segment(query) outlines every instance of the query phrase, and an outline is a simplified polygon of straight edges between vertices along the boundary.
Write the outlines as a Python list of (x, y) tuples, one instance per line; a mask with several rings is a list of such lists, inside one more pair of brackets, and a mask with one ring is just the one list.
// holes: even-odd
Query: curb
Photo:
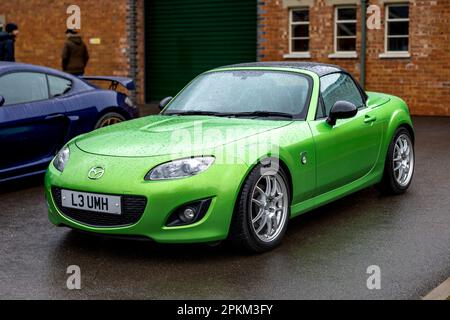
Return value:
[(440, 285), (423, 298), (423, 300), (447, 300), (450, 296), (450, 278), (449, 278)]

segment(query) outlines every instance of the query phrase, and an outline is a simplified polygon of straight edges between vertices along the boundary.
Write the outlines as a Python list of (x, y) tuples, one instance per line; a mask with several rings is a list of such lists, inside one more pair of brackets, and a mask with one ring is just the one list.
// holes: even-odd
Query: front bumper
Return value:
[[(65, 226), (87, 232), (109, 235), (141, 237), (145, 237), (160, 243), (187, 243), (210, 242), (224, 240), (228, 235), (235, 204), (241, 185), (246, 174), (249, 169), (248, 165), (238, 160), (232, 165), (214, 164), (210, 169), (199, 175), (187, 179), (163, 181), (145, 181), (144, 177), (150, 169), (171, 159), (164, 157), (140, 158), (126, 158), (99, 156), (85, 153), (78, 149), (74, 153), (72, 149), (77, 147), (72, 145), (71, 158), (63, 173), (58, 172), (51, 163), (45, 179), (47, 201), (49, 205), (49, 218), (52, 223), (58, 226)], [(144, 213), (138, 222), (132, 225), (121, 227), (94, 227), (73, 220), (59, 210), (52, 193), (52, 188), (66, 189), (92, 193), (128, 196), (142, 196), (148, 198)], [(203, 199), (212, 199), (209, 209), (203, 219), (192, 225), (179, 227), (166, 227), (166, 222), (173, 212), (182, 206)], [(105, 175), (99, 180), (89, 180), (88, 173), (92, 167), (102, 165), (105, 169)]]

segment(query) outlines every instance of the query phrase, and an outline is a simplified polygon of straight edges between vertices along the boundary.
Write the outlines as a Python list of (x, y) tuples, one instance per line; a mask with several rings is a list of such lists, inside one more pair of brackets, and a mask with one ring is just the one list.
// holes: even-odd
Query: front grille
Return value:
[(104, 213), (87, 211), (62, 207), (61, 190), (60, 188), (52, 188), (52, 192), (53, 198), (60, 212), (71, 219), (82, 224), (94, 227), (102, 227), (106, 228), (111, 227), (123, 227), (132, 225), (138, 222), (144, 213), (147, 203), (147, 199), (142, 196), (121, 196), (122, 202), (122, 215), (115, 215)]

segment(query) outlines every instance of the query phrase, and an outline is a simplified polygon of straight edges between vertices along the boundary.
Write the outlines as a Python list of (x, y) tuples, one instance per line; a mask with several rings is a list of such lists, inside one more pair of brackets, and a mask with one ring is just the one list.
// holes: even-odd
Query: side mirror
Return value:
[(353, 104), (349, 102), (343, 101), (337, 101), (331, 110), (330, 115), (327, 120), (327, 123), (331, 126), (335, 126), (338, 119), (349, 119), (354, 117), (357, 115), (358, 111), (357, 107)]
[(0, 95), (0, 107), (4, 105), (5, 103), (6, 102), (4, 97)]
[(160, 102), (159, 106), (159, 109), (162, 111), (173, 99), (173, 97), (168, 97), (164, 99)]

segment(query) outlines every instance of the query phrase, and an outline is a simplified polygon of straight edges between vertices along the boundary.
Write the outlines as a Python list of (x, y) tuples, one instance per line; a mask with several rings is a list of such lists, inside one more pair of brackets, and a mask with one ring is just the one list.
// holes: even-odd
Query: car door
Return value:
[[(321, 103), (317, 119), (309, 123), (315, 139), (317, 162), (316, 161), (317, 178), (316, 195), (322, 194), (346, 185), (368, 174), (374, 167), (378, 159), (382, 136), (382, 127), (378, 121), (374, 110), (366, 108), (364, 95), (352, 77), (345, 73), (336, 73), (321, 77)], [(358, 113), (354, 118), (343, 120), (338, 120), (335, 126), (330, 125), (325, 121), (336, 101), (348, 101), (358, 106)]]
[(0, 109), (0, 149), (2, 153), (0, 160), (0, 180), (13, 176), (26, 174), (31, 171), (44, 170), (53, 156), (60, 147), (64, 139), (67, 125), (64, 107), (54, 99), (50, 99), (47, 75), (42, 73), (32, 72), (15, 72), (0, 76), (0, 93), (5, 99), (5, 103)]

